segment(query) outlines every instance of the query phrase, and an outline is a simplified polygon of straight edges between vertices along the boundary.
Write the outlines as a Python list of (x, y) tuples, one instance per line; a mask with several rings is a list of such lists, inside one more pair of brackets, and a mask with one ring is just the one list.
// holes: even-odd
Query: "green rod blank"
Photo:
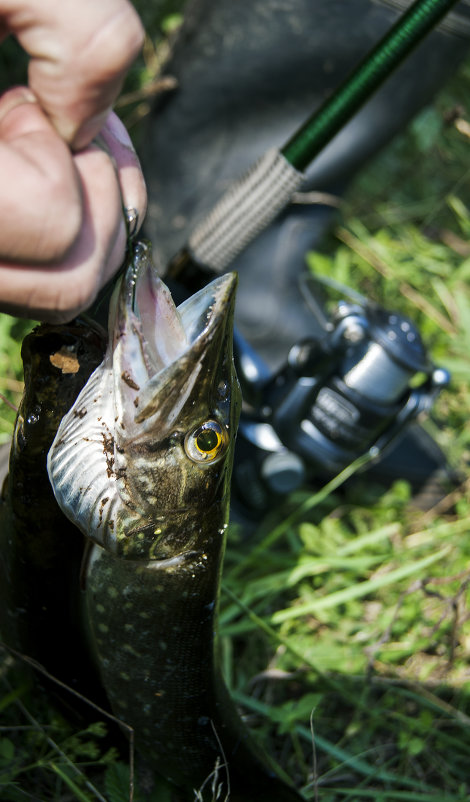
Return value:
[(338, 89), (334, 93), (305, 123), (282, 148), (281, 152), (288, 162), (298, 170), (303, 171), (333, 137), (340, 131), (342, 127), (419, 42), (459, 0), (416, 0), (391, 29)]

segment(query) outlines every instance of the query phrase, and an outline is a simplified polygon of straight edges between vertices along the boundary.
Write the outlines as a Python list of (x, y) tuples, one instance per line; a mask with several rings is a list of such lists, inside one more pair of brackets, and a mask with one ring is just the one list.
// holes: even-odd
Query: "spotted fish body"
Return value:
[(85, 573), (85, 614), (100, 675), (115, 714), (134, 729), (136, 745), (153, 767), (186, 791), (204, 788), (203, 798), (212, 799), (211, 783), (214, 775), (223, 799), (295, 802), (301, 796), (280, 778), (242, 723), (222, 679), (216, 641), (217, 608), (229, 505), (229, 486), (239, 408), (239, 391), (232, 360), (233, 312), (236, 280), (233, 274), (219, 278), (176, 309), (164, 285), (154, 276), (147, 246), (137, 245), (134, 259), (114, 297), (110, 313), (110, 338), (107, 354), (60, 425), (49, 455), (48, 470), (59, 506), (93, 543)]

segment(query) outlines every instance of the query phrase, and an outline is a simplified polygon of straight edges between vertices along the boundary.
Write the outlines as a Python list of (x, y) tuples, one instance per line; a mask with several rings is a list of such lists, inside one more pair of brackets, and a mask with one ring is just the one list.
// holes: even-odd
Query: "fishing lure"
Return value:
[(92, 544), (84, 571), (85, 615), (95, 659), (115, 715), (134, 729), (136, 745), (152, 767), (186, 791), (205, 788), (203, 798), (212, 798), (211, 784), (214, 777), (221, 799), (294, 802), (302, 799), (288, 781), (284, 782), (243, 725), (222, 678), (216, 639), (217, 608), (229, 505), (229, 489), (240, 397), (232, 356), (233, 315), (236, 281), (234, 274), (223, 275), (176, 309), (169, 293), (153, 270), (148, 245), (136, 244), (133, 261), (114, 294), (110, 311), (108, 347), (104, 358), (61, 423), (49, 453), (48, 470), (58, 505)]

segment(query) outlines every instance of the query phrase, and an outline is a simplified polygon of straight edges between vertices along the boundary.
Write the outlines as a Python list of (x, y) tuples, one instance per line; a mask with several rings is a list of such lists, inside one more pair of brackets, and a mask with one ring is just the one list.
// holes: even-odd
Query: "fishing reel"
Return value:
[(409, 319), (396, 312), (390, 311), (354, 293), (352, 299), (338, 301), (327, 318), (315, 300), (316, 293), (310, 293), (321, 325), (319, 336), (302, 340), (291, 348), (285, 364), (272, 377), (257, 353), (236, 332), (235, 339), (235, 358), (244, 401), (239, 430), (233, 482), (234, 497), (253, 513), (268, 510), (274, 500), (295, 490), (308, 480), (317, 479), (326, 480), (339, 472), (364, 453), (376, 462), (381, 460), (403, 434), (410, 423), (429, 411), (437, 395), (450, 381), (449, 373), (431, 362), (417, 328)]

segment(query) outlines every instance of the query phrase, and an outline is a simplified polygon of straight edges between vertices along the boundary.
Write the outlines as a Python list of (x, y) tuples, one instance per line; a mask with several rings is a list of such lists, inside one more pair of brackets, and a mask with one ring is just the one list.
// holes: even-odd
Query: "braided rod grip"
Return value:
[(277, 149), (269, 149), (244, 176), (229, 188), (205, 219), (197, 225), (189, 240), (189, 252), (195, 261), (216, 272), (222, 272), (235, 258), (277, 215), (286, 205), (303, 180), (304, 175), (292, 166)]

